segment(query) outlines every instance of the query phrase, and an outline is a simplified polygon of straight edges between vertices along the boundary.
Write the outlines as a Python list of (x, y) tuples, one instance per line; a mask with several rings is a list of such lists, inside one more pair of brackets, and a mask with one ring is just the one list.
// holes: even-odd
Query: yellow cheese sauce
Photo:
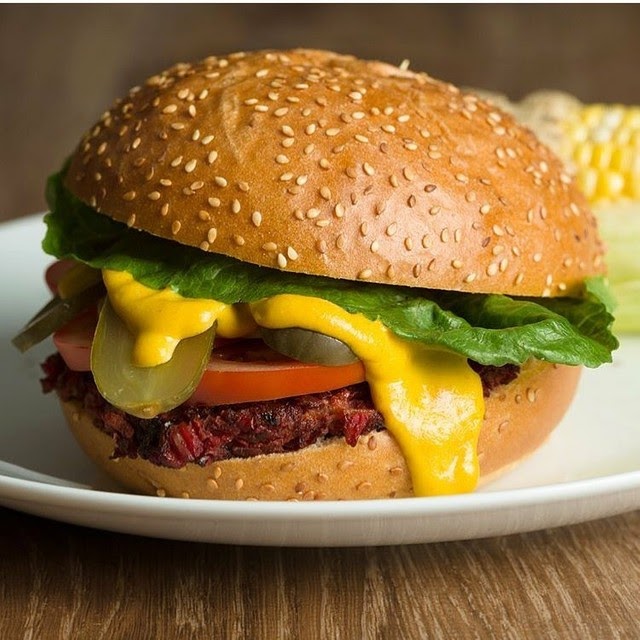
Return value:
[(480, 378), (468, 365), (463, 356), (399, 338), (378, 321), (372, 321), (359, 314), (352, 314), (326, 300), (290, 294), (277, 295), (248, 305), (228, 305), (213, 300), (187, 299), (170, 290), (154, 291), (137, 282), (127, 273), (104, 270), (103, 277), (112, 306), (135, 336), (134, 365), (153, 366), (168, 361), (179, 340), (201, 333), (217, 322), (217, 333), (224, 337), (239, 337), (250, 334), (257, 325), (272, 329), (299, 327), (331, 336), (347, 344), (363, 363), (374, 403), (403, 452), (413, 480), (414, 493), (419, 496), (469, 492), (476, 487), (478, 479), (477, 441), (484, 414), (484, 403)]

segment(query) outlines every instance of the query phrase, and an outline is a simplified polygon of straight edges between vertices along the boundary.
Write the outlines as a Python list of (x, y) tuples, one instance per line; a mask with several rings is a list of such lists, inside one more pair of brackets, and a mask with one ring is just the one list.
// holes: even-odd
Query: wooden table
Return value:
[(640, 512), (571, 527), (484, 540), (395, 547), (339, 549), (298, 549), (243, 547), (175, 542), (109, 533), (61, 524), (0, 508), (0, 639), (225, 638), (275, 639), (280, 638), (374, 639), (419, 638), (640, 638)]

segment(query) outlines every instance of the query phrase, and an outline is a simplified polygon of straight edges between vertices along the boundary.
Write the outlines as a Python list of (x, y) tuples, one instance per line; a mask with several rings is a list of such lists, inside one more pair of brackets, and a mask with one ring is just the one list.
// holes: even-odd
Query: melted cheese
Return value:
[(378, 321), (372, 321), (359, 314), (352, 314), (325, 300), (289, 294), (279, 295), (248, 305), (228, 305), (212, 300), (186, 299), (169, 290), (155, 291), (137, 282), (126, 272), (103, 271), (103, 276), (111, 304), (135, 336), (134, 363), (140, 366), (152, 366), (168, 361), (179, 340), (203, 332), (217, 322), (219, 334), (225, 337), (238, 337), (250, 334), (258, 325), (273, 329), (299, 327), (328, 335), (346, 343), (363, 363), (374, 403), (404, 453), (412, 478), (415, 494), (420, 496), (468, 492), (476, 487), (478, 478), (477, 441), (484, 414), (484, 404), (480, 379), (470, 368), (463, 356), (399, 338)]

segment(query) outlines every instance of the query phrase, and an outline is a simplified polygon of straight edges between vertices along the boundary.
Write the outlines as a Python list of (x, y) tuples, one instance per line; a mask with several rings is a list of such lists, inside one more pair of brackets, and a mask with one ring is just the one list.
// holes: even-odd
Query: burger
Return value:
[(276, 500), (345, 499), (426, 496), (467, 492), (534, 451), (557, 425), (573, 398), (581, 368), (608, 363), (616, 346), (604, 274), (603, 249), (592, 213), (559, 160), (526, 129), (491, 104), (448, 84), (404, 68), (320, 50), (242, 52), (174, 66), (135, 87), (99, 119), (49, 184), (44, 250), (58, 259), (46, 274), (55, 296), (14, 341), (22, 350), (52, 333), (57, 352), (44, 363), (43, 389), (57, 393), (69, 426), (83, 450), (123, 486), (136, 492), (197, 498)]

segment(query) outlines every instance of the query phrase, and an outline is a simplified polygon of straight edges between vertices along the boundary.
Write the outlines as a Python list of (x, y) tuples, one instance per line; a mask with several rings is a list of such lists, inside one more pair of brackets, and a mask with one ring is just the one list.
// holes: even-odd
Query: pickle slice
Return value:
[(41, 342), (89, 307), (97, 302), (105, 293), (104, 285), (100, 282), (91, 286), (68, 298), (64, 299), (56, 296), (36, 314), (12, 340), (15, 347), (24, 352)]
[(101, 310), (91, 352), (91, 367), (96, 385), (102, 396), (113, 405), (132, 415), (147, 419), (172, 409), (181, 404), (192, 395), (200, 380), (210, 357), (216, 326), (200, 334), (180, 341), (170, 361), (154, 367), (138, 367), (131, 362), (135, 342), (134, 337), (106, 299)]
[(269, 347), (284, 355), (304, 363), (320, 364), (326, 366), (340, 366), (355, 363), (359, 359), (346, 344), (337, 339), (314, 331), (298, 328), (274, 329), (260, 328), (260, 333), (263, 340)]

